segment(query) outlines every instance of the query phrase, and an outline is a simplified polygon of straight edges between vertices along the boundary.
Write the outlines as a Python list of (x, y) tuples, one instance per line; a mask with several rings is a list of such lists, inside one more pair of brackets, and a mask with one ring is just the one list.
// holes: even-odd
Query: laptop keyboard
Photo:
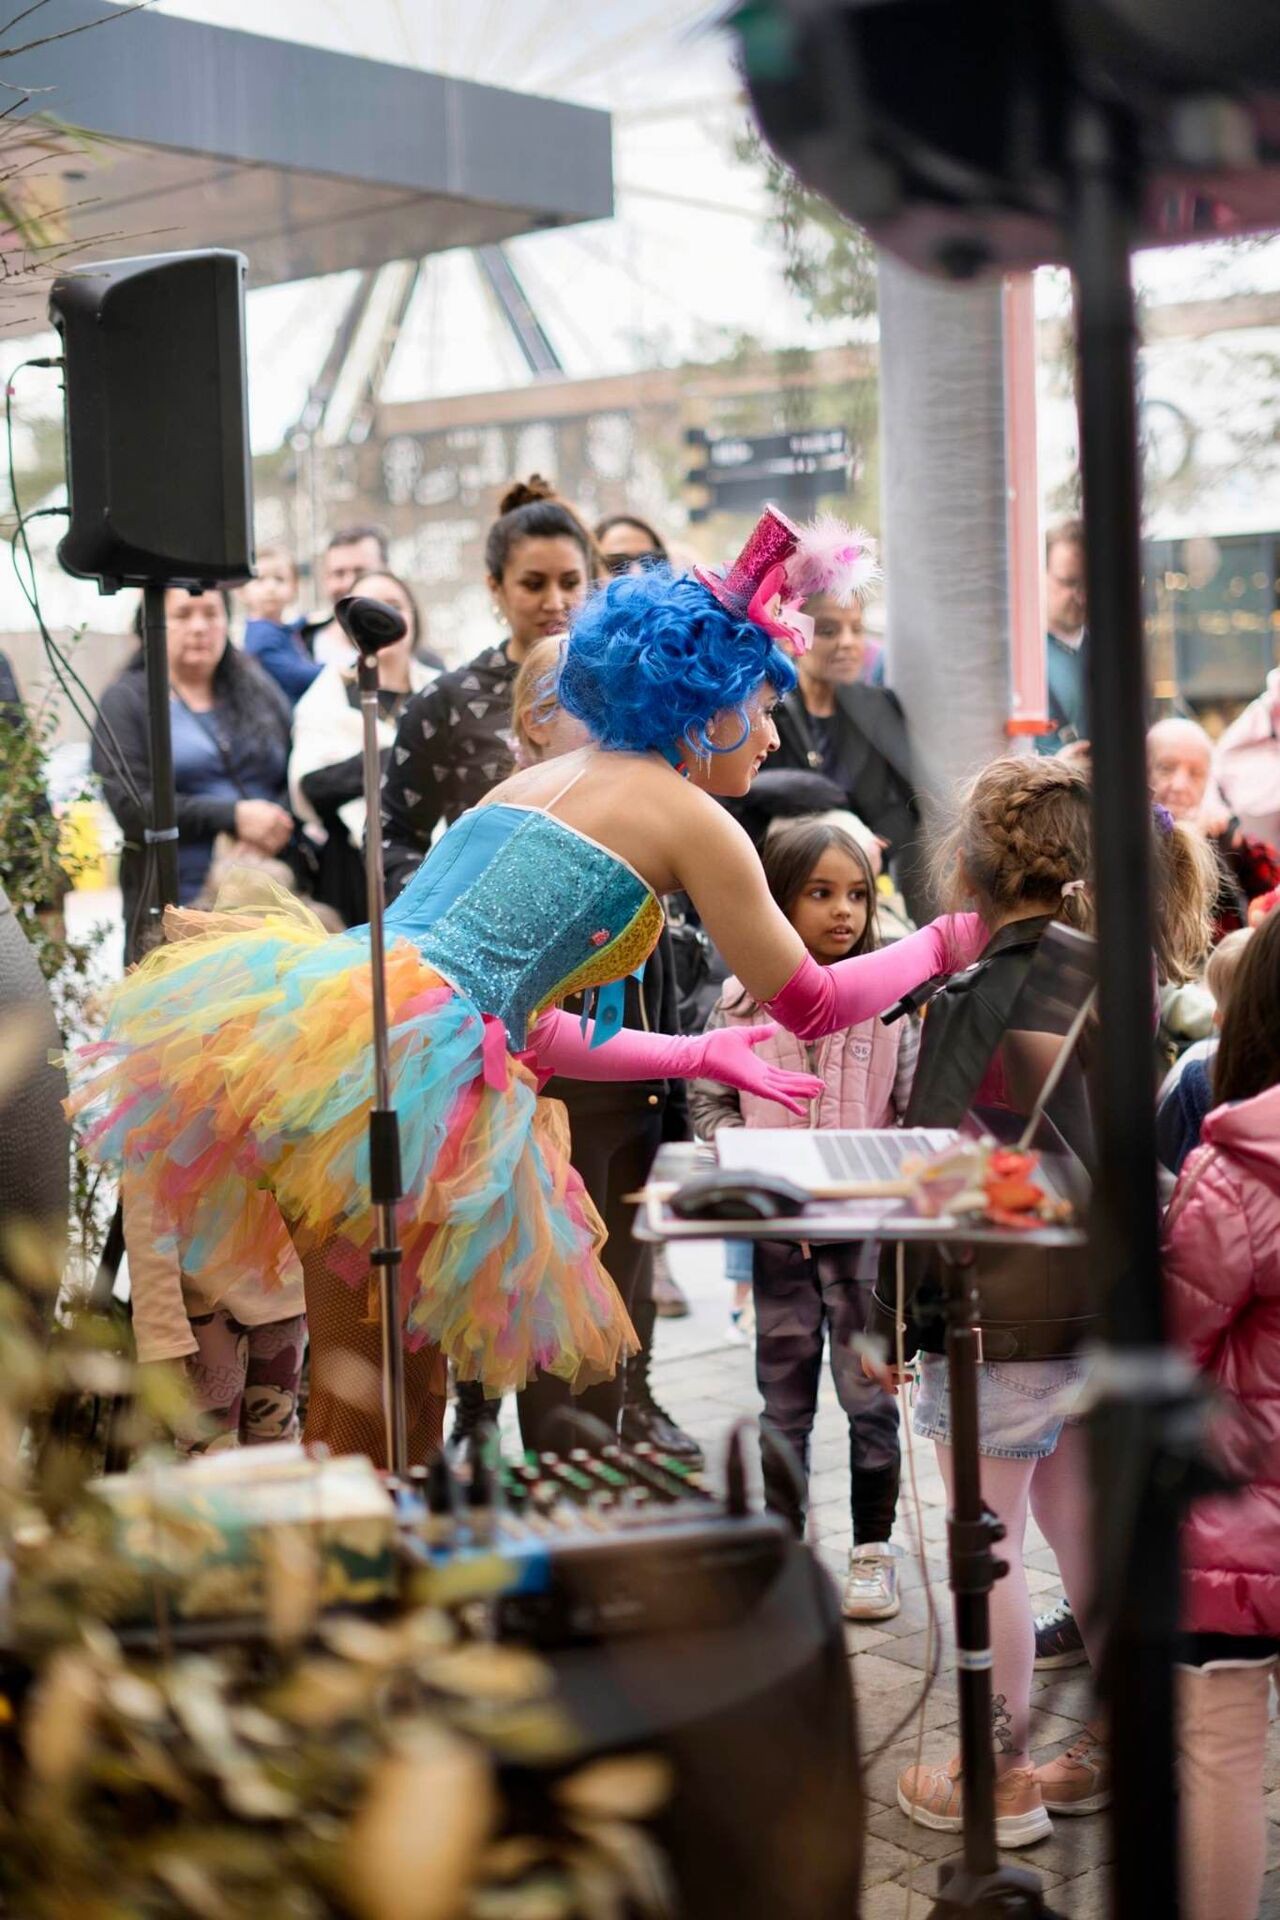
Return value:
[(825, 1172), (834, 1182), (897, 1179), (906, 1160), (925, 1158), (938, 1146), (937, 1136), (918, 1131), (903, 1130), (875, 1135), (816, 1131), (810, 1137), (822, 1160)]

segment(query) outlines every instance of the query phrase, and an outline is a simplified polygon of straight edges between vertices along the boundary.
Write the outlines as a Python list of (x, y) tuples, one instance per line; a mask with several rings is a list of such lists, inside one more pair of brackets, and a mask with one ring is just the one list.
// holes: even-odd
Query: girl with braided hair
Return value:
[[(1019, 1848), (1051, 1834), (1050, 1814), (1079, 1815), (1101, 1810), (1110, 1798), (1109, 1760), (1100, 1724), (1089, 1726), (1066, 1754), (1034, 1769), (1027, 1745), (1036, 1630), (1022, 1557), (1028, 1515), (1032, 1513), (1059, 1562), (1069, 1603), (1089, 1641), (1090, 1589), (1088, 1486), (1084, 1432), (1076, 1413), (1086, 1372), (1079, 1351), (1097, 1316), (1087, 1264), (1079, 1255), (1020, 1248), (977, 1255), (972, 1271), (981, 1306), (984, 1361), (978, 1368), (982, 1497), (1004, 1525), (1008, 1572), (993, 1588), (990, 1605), (998, 1845)], [(1047, 1031), (1010, 1031), (1010, 1018), (1043, 934), (1056, 921), (1092, 933), (1090, 795), (1086, 773), (1057, 759), (1007, 758), (986, 766), (962, 795), (957, 824), (938, 850), (935, 867), (944, 898), (977, 908), (991, 936), (976, 966), (948, 986), (930, 1005), (907, 1125), (953, 1125), (967, 1107), (1029, 1113), (1062, 1041)], [(1195, 837), (1158, 810), (1153, 819), (1153, 863), (1157, 906), (1153, 961), (1153, 1036), (1155, 979), (1186, 979), (1208, 945), (1212, 876)], [(921, 1354), (913, 1430), (935, 1442), (943, 1482), (952, 1487), (951, 1421), (937, 1255), (907, 1261), (906, 1350)], [(939, 1831), (961, 1830), (960, 1761), (909, 1769), (898, 1779), (898, 1804), (912, 1820)], [(1086, 1163), (1092, 1152), (1087, 1083), (1078, 1056), (1071, 1059), (1048, 1111), (1059, 1130)], [(893, 1266), (880, 1278), (870, 1329), (892, 1336), (898, 1311)], [(900, 1383), (896, 1370), (865, 1364), (893, 1392)]]

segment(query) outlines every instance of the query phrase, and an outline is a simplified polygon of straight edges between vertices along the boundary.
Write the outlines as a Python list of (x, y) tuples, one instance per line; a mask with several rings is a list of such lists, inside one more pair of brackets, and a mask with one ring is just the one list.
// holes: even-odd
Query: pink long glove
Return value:
[(905, 994), (937, 974), (951, 973), (969, 966), (983, 950), (991, 936), (977, 914), (946, 915), (908, 937), (880, 950), (822, 967), (808, 955), (780, 992), (764, 1006), (779, 1024), (808, 1041), (850, 1027), (890, 1007)]
[(584, 1036), (579, 1018), (556, 1009), (542, 1016), (529, 1035), (529, 1047), (541, 1072), (590, 1081), (708, 1078), (777, 1103), (800, 1116), (824, 1088), (819, 1077), (783, 1069), (760, 1057), (753, 1049), (777, 1031), (772, 1023), (715, 1030), (704, 1035), (679, 1037), (624, 1028), (596, 1049), (590, 1046), (591, 1027)]

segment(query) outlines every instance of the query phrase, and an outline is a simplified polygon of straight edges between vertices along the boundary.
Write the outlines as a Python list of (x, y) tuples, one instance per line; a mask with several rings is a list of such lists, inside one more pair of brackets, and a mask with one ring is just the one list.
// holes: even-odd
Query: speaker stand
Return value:
[(929, 1920), (1053, 1920), (1035, 1872), (1000, 1864), (996, 1850), (989, 1596), (995, 1580), (1007, 1574), (1007, 1565), (991, 1552), (1006, 1530), (981, 1497), (978, 1407), (978, 1367), (982, 1359), (977, 1294), (959, 1260), (944, 1258), (946, 1345), (950, 1402), (953, 1485), (948, 1525), (948, 1558), (956, 1627), (964, 1858), (958, 1863), (944, 1863), (939, 1870), (939, 1892)]
[(1175, 1920), (1180, 1901), (1174, 1721), (1174, 1663), (1179, 1623), (1179, 1523), (1195, 1466), (1195, 1381), (1190, 1365), (1165, 1347), (1152, 1073), (1151, 814), (1145, 761), (1146, 679), (1140, 561), (1140, 482), (1135, 361), (1137, 334), (1130, 256), (1142, 186), (1138, 144), (1118, 115), (1080, 98), (1068, 126), (1073, 193), (1071, 259), (1075, 282), (1083, 497), (1088, 531), (1089, 691), (1102, 1046), (1097, 1049), (1095, 1092), (1099, 1148), (1092, 1241), (1109, 1348), (1098, 1376), (1091, 1427), (1099, 1615), (1110, 1629), (1100, 1684), (1109, 1711), (1112, 1754), (1113, 1910), (1117, 1915), (1158, 1914)]
[[(143, 590), (142, 631), (148, 706), (151, 812), (151, 823), (144, 831), (144, 842), (154, 861), (155, 883), (148, 911), (152, 930), (161, 923), (165, 907), (178, 903), (177, 821), (170, 712), (170, 690), (164, 584), (147, 584)], [(149, 943), (141, 941), (142, 924), (135, 929), (133, 945), (143, 952)], [(139, 954), (126, 952), (126, 964)]]
[(366, 806), (365, 861), (369, 927), (375, 1081), (375, 1101), (369, 1117), (370, 1183), (375, 1222), (375, 1244), (370, 1260), (379, 1303), (382, 1357), (382, 1387), (387, 1466), (395, 1477), (404, 1478), (408, 1467), (400, 1292), (401, 1253), (395, 1211), (403, 1192), (397, 1115), (391, 1100), (385, 970), (384, 908), (385, 898), (379, 822), (381, 770), (378, 736), (378, 651), (360, 647), (357, 672), (363, 728), (363, 781)]

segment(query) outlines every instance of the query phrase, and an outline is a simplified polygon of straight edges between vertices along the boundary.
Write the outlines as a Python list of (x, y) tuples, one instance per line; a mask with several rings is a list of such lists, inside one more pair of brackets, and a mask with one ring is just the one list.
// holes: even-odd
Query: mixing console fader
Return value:
[(789, 1536), (784, 1525), (769, 1515), (731, 1512), (687, 1466), (647, 1446), (528, 1455), (520, 1463), (492, 1462), (479, 1450), (456, 1472), (446, 1459), (413, 1471), (400, 1499), (402, 1538), (415, 1564), (411, 1580), (418, 1597), (451, 1607), (485, 1603), (497, 1634), (546, 1647), (596, 1641), (631, 1634), (729, 1624), (738, 1619), (772, 1580), (786, 1553)]

